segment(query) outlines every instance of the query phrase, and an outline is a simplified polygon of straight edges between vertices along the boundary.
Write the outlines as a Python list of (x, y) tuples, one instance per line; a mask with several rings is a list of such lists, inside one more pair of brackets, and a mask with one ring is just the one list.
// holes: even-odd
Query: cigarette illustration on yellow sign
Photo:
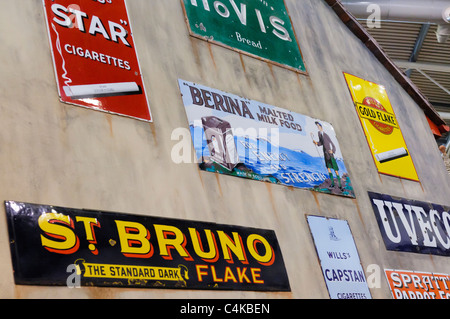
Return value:
[(413, 162), (407, 147), (386, 91), (384, 87), (349, 74), (344, 73), (358, 115), (369, 145), (377, 168), (380, 173), (412, 180), (419, 181)]

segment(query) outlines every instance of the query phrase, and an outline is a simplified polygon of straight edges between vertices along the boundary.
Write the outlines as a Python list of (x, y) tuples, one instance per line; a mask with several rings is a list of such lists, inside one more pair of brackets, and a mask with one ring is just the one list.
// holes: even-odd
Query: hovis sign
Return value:
[(152, 121), (128, 15), (125, 0), (104, 1), (58, 0), (43, 0), (59, 95), (62, 102), (147, 121)]
[(291, 291), (280, 248), (274, 231), (211, 223), (108, 212), (93, 211), (10, 201), (5, 203), (9, 229), (15, 284), (34, 285), (101, 286), (124, 287), (230, 290), (280, 291)]
[(283, 0), (260, 1), (254, 0), (229, 0), (225, 1), (201, 0), (182, 0), (187, 18), (189, 31), (191, 35), (226, 47), (251, 56), (300, 72), (306, 72), (305, 66), (285, 4)]
[(379, 172), (384, 174), (417, 181), (419, 180), (411, 156), (407, 147), (386, 91), (384, 87), (349, 74), (344, 73), (356, 110), (362, 126), (376, 166)]

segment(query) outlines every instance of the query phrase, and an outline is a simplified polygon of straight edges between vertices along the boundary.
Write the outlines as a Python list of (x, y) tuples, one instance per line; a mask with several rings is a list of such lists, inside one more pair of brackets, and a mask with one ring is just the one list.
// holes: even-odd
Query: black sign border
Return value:
[[(241, 234), (248, 234), (252, 233), (269, 235), (263, 237), (267, 239), (274, 250), (276, 257), (276, 263), (270, 267), (276, 268), (276, 273), (270, 273), (272, 280), (270, 284), (238, 283), (234, 285), (223, 285), (212, 282), (201, 284), (194, 280), (188, 286), (164, 285), (144, 285), (140, 283), (125, 283), (126, 279), (106, 280), (99, 278), (92, 278), (88, 281), (81, 280), (81, 286), (86, 286), (136, 288), (149, 288), (203, 290), (265, 291), (280, 292), (290, 292), (291, 290), (288, 276), (281, 250), (275, 231), (269, 230), (199, 221), (121, 213), (116, 212), (68, 208), (57, 206), (34, 204), (11, 201), (5, 201), (5, 205), (8, 224), (10, 247), (15, 283), (20, 285), (66, 286), (69, 273), (59, 270), (60, 274), (56, 276), (51, 276), (46, 273), (39, 273), (40, 278), (32, 278), (24, 276), (23, 266), (29, 261), (41, 257), (38, 253), (29, 248), (34, 245), (38, 245), (40, 249), (44, 251), (39, 240), (37, 242), (35, 234), (33, 241), (29, 241), (24, 256), (24, 248), (20, 238), (23, 234), (15, 228), (21, 221), (21, 217), (15, 214), (12, 205), (19, 205), (27, 211), (25, 214), (32, 218), (36, 213), (33, 209), (37, 209), (39, 217), (44, 211), (54, 211), (74, 216), (90, 216), (94, 215), (101, 216), (104, 220), (106, 216), (112, 220), (118, 219), (139, 222), (150, 230), (149, 226), (159, 222), (168, 225), (173, 225), (183, 230), (192, 227), (199, 229), (208, 228), (215, 230), (235, 231)], [(106, 260), (99, 263), (136, 266), (174, 267), (178, 266), (175, 256), (173, 261), (168, 261), (166, 265), (162, 265), (163, 261), (158, 260), (158, 264), (142, 264), (134, 259), (121, 256), (117, 261)], [(80, 246), (77, 257), (54, 254), (60, 256), (65, 262), (60, 262), (65, 265), (73, 264), (75, 260), (84, 259), (80, 254), (84, 254), (86, 262), (97, 259), (88, 249)], [(217, 267), (229, 265), (220, 257), (217, 263), (211, 264)], [(49, 261), (44, 258), (39, 261), (41, 267), (53, 259), (49, 256)], [(35, 221), (33, 226), (37, 233), (41, 232), (37, 226), (37, 217), (34, 216)], [(159, 251), (157, 243), (153, 242), (156, 259)], [(188, 250), (192, 252), (192, 246), (189, 242)], [(193, 270), (189, 275), (196, 276)], [(249, 263), (248, 268), (255, 264)], [(47, 256), (52, 253), (45, 252)], [(266, 274), (272, 270), (266, 270)], [(36, 260), (31, 263), (36, 264)]]

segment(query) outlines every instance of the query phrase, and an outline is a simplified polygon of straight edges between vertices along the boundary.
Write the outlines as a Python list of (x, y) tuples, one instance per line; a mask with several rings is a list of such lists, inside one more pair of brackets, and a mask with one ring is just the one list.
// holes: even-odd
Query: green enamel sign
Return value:
[(302, 57), (284, 0), (224, 0), (220, 1), (208, 0), (183, 0), (189, 28), (191, 35), (222, 45), (235, 50), (299, 72), (306, 72), (305, 66)]

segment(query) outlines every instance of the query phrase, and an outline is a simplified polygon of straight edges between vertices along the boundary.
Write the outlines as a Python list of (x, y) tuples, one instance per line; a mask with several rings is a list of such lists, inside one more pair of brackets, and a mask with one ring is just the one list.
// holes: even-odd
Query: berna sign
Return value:
[(93, 0), (89, 1), (73, 0), (69, 2), (61, 0), (43, 0), (59, 95), (62, 102), (147, 121), (152, 121), (134, 41), (126, 6), (125, 0)]
[[(334, 129), (330, 123), (261, 102), (244, 98), (233, 94), (199, 84), (179, 79), (179, 85), (188, 120), (195, 151), (195, 158), (202, 170), (244, 178), (312, 190), (324, 193), (355, 198), (355, 194), (351, 182)], [(179, 149), (179, 145), (173, 149)]]

